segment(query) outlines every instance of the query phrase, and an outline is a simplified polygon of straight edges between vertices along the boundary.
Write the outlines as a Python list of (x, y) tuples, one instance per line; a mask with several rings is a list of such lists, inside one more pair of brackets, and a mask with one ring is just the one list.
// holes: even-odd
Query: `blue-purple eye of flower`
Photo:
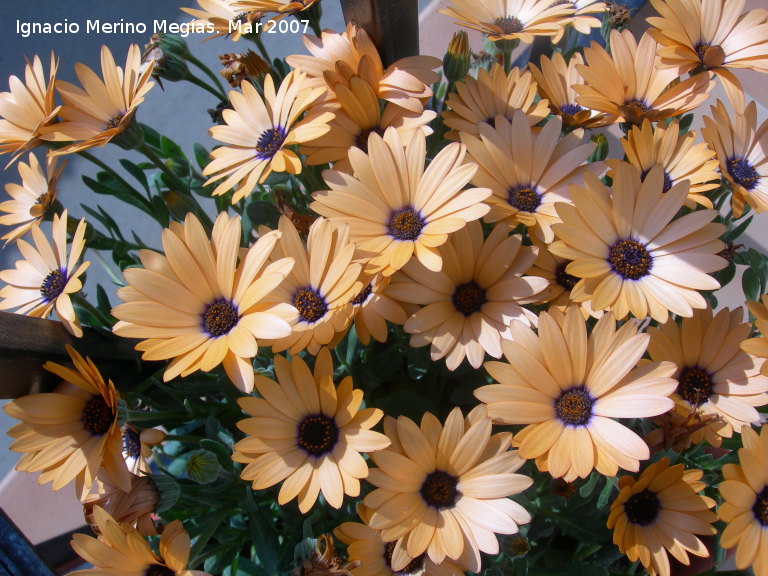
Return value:
[(281, 148), (286, 138), (286, 132), (284, 128), (278, 126), (266, 130), (262, 133), (255, 147), (257, 157), (262, 160), (267, 160), (272, 158)]
[(753, 190), (759, 183), (761, 178), (756, 169), (749, 163), (747, 159), (740, 157), (730, 158), (726, 163), (727, 170), (733, 181), (749, 191)]

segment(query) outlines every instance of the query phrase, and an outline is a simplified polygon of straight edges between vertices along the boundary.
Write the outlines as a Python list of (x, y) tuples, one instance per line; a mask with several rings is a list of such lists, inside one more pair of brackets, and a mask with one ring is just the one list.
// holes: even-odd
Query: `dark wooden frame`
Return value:
[(340, 0), (346, 23), (354, 22), (366, 30), (379, 50), (385, 67), (402, 58), (419, 54), (419, 33), (418, 0)]

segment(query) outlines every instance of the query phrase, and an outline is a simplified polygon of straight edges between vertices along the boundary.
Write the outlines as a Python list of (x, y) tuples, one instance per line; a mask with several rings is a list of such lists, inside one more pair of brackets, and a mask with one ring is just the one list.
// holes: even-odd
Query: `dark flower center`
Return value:
[(563, 114), (573, 116), (585, 109), (581, 106), (573, 103), (569, 103), (560, 107), (560, 112)]
[(455, 291), (452, 297), (453, 303), (457, 311), (468, 317), (481, 310), (482, 306), (486, 301), (485, 296), (485, 290), (480, 287), (476, 282), (472, 281), (462, 284), (456, 287)]
[(115, 420), (115, 413), (107, 404), (103, 397), (94, 395), (86, 403), (83, 410), (82, 417), (83, 427), (93, 435), (104, 435), (110, 428)]
[(700, 43), (695, 48), (698, 58), (702, 65), (701, 67), (705, 70), (720, 67), (724, 62), (726, 54), (720, 45), (712, 45), (705, 43)]
[(390, 235), (397, 240), (414, 240), (418, 238), (426, 223), (423, 217), (411, 206), (406, 206), (391, 213), (388, 226)]
[(762, 491), (758, 494), (756, 496), (755, 502), (752, 508), (753, 513), (758, 522), (763, 526), (768, 526), (768, 486), (765, 486)]
[(43, 280), (40, 290), (42, 297), (48, 302), (55, 300), (63, 291), (68, 280), (66, 272), (58, 269), (50, 272)]
[(678, 377), (677, 393), (690, 404), (694, 406), (698, 406), (706, 402), (709, 398), (712, 392), (713, 383), (708, 372), (697, 366), (683, 368)]
[(366, 287), (362, 289), (358, 295), (353, 298), (351, 302), (354, 306), (359, 306), (365, 303), (372, 293), (372, 285), (370, 282)]
[(283, 145), (286, 137), (286, 132), (282, 127), (278, 126), (265, 130), (261, 135), (256, 145), (256, 157), (263, 160), (271, 159)]
[(520, 32), (524, 28), (523, 24), (520, 20), (513, 16), (508, 16), (504, 17), (500, 17), (495, 19), (494, 24), (499, 27), (504, 35), (514, 34)]
[(165, 566), (158, 564), (153, 564), (146, 569), (144, 576), (175, 576), (175, 572), (169, 568)]
[(314, 414), (305, 417), (298, 425), (297, 436), (297, 445), (309, 454), (315, 456), (320, 456), (331, 451), (336, 445), (338, 438), (338, 428), (334, 420), (322, 414)]
[(299, 313), (299, 319), (304, 322), (309, 323), (314, 323), (320, 320), (328, 311), (328, 305), (324, 297), (316, 290), (310, 286), (306, 286), (297, 289), (294, 295), (293, 302)]
[[(662, 192), (667, 193), (671, 188), (673, 184), (672, 179), (665, 169), (663, 177), (663, 188)], [(650, 171), (650, 168), (642, 172), (641, 179), (643, 182)]]
[(592, 409), (594, 401), (587, 390), (585, 386), (575, 386), (563, 392), (555, 403), (555, 410), (557, 418), (564, 424), (572, 426), (581, 426), (585, 425), (589, 422), (592, 415)]
[(755, 168), (744, 158), (732, 158), (727, 161), (727, 170), (734, 182), (750, 191), (756, 187), (760, 181), (761, 177)]
[(125, 116), (125, 113), (121, 112), (112, 117), (108, 121), (106, 125), (106, 129), (112, 129), (117, 128), (122, 120)]
[(457, 490), (458, 478), (440, 470), (435, 470), (426, 476), (420, 490), (421, 495), (425, 503), (435, 508), (439, 509), (450, 508), (454, 506), (459, 495), (459, 491)]
[(202, 315), (202, 327), (205, 332), (213, 337), (220, 337), (230, 332), (237, 324), (239, 320), (239, 313), (237, 307), (231, 302), (225, 299), (218, 299), (206, 307)]
[(644, 112), (649, 111), (650, 107), (645, 101), (637, 99), (630, 99), (625, 101), (624, 105), (637, 112)]
[(570, 292), (581, 279), (565, 272), (570, 261), (564, 261), (557, 265), (555, 272), (555, 278), (557, 283), (566, 290)]
[(659, 513), (661, 507), (657, 496), (654, 492), (647, 490), (632, 495), (624, 504), (624, 510), (628, 520), (633, 523), (642, 526), (646, 526), (653, 523), (656, 519)]
[(526, 184), (515, 186), (508, 191), (508, 203), (518, 210), (533, 213), (541, 205), (541, 196), (538, 192), (535, 185)]
[[(414, 559), (401, 570), (393, 573), (402, 576), (408, 576), (418, 571), (423, 567), (425, 554), (423, 553)], [(396, 542), (389, 542), (384, 545), (384, 552), (383, 557), (388, 568), (392, 571), (392, 567), (391, 562)]]
[(141, 455), (141, 447), (140, 436), (138, 432), (132, 428), (126, 427), (123, 433), (123, 451), (128, 457), (137, 458)]
[(637, 280), (647, 275), (651, 269), (653, 264), (653, 260), (645, 245), (633, 239), (623, 239), (618, 241), (610, 248), (609, 260), (612, 270), (621, 276), (625, 279)]
[(359, 134), (357, 136), (355, 140), (355, 146), (360, 149), (367, 154), (368, 152), (368, 143), (369, 137), (371, 133), (375, 133), (382, 137), (384, 131), (378, 126), (371, 129), (364, 130)]
[(699, 43), (695, 48), (699, 60), (703, 63), (706, 54), (710, 47), (710, 45), (706, 43)]

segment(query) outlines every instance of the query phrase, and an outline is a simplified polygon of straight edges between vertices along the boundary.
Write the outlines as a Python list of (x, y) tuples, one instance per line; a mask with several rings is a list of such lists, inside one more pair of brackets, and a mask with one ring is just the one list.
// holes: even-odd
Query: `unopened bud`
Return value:
[(591, 136), (590, 141), (596, 143), (597, 145), (595, 149), (588, 159), (589, 162), (596, 162), (605, 160), (607, 158), (609, 149), (608, 141), (605, 135), (600, 133), (596, 133)]
[(443, 59), (443, 70), (446, 78), (451, 82), (457, 82), (464, 79), (469, 70), (470, 66), (471, 52), (469, 47), (468, 36), (466, 32), (462, 30), (455, 33), (452, 38), (445, 55)]
[(217, 456), (208, 450), (200, 449), (192, 453), (188, 458), (186, 464), (186, 471), (188, 478), (199, 484), (208, 484), (213, 482), (218, 476), (221, 469)]
[(185, 61), (175, 54), (165, 51), (161, 45), (161, 34), (153, 34), (145, 48), (141, 63), (141, 71), (143, 72), (148, 65), (153, 65), (152, 75), (159, 80), (163, 79), (174, 82), (182, 80), (189, 76), (189, 70)]

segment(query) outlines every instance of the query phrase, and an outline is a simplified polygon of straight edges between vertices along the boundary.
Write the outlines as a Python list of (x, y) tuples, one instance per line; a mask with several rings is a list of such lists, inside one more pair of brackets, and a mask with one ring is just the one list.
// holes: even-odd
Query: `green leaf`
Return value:
[(604, 508), (607, 504), (613, 492), (614, 487), (617, 485), (617, 481), (615, 477), (606, 477), (606, 482), (597, 500), (596, 506), (599, 510)]
[(181, 492), (179, 484), (173, 478), (166, 474), (153, 474), (149, 476), (161, 494), (156, 509), (157, 514), (165, 512), (174, 506), (178, 500)]
[(209, 152), (205, 147), (198, 143), (194, 143), (193, 148), (195, 159), (198, 165), (201, 169), (205, 169), (205, 168), (210, 161), (210, 157)]
[(152, 209), (147, 201), (135, 190), (126, 191), (124, 186), (110, 186), (86, 176), (82, 177), (84, 183), (97, 194), (112, 196), (153, 216)]
[(576, 575), (581, 576), (608, 576), (609, 573), (605, 567), (595, 563), (570, 563), (572, 564), (558, 566), (535, 569), (529, 569), (528, 576), (572, 576)]
[(723, 237), (723, 240), (728, 241), (733, 241), (740, 237), (746, 230), (753, 219), (755, 215), (751, 215), (737, 226), (727, 231)]
[(120, 159), (120, 163), (124, 169), (132, 175), (142, 186), (147, 193), (149, 193), (149, 186), (148, 181), (146, 175), (143, 170), (139, 166), (132, 162), (126, 159)]
[(247, 213), (254, 226), (265, 225), (272, 229), (276, 229), (280, 217), (280, 213), (276, 206), (269, 202), (256, 200), (249, 203), (246, 208)]
[(185, 157), (183, 152), (181, 148), (172, 140), (166, 137), (161, 135), (160, 138), (160, 152), (164, 158), (172, 158)]
[(231, 471), (233, 469), (232, 452), (228, 447), (218, 442), (208, 438), (200, 439), (200, 447), (207, 450), (216, 455), (221, 466), (226, 469)]
[(757, 271), (753, 268), (747, 268), (742, 275), (742, 288), (746, 300), (757, 301), (760, 295), (760, 279)]
[(268, 574), (275, 574), (278, 566), (280, 545), (278, 535), (275, 530), (269, 509), (264, 507), (259, 507), (255, 510), (248, 511), (249, 523), (253, 545), (260, 564)]

